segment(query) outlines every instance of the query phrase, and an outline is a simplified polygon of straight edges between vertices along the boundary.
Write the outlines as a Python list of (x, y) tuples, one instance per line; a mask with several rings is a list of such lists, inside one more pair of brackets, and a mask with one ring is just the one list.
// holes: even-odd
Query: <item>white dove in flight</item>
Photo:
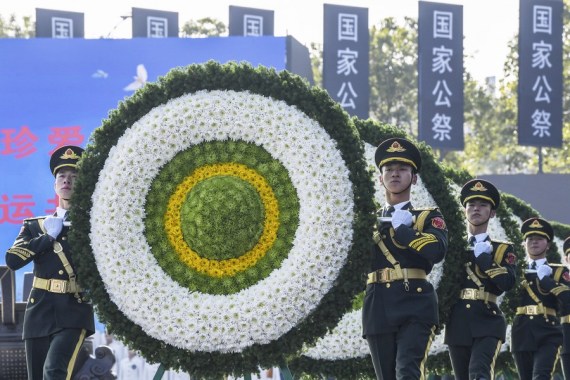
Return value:
[(134, 91), (140, 88), (141, 88), (146, 84), (148, 76), (147, 71), (143, 64), (138, 64), (136, 69), (137, 75), (133, 77), (134, 79), (135, 80), (124, 88), (124, 91)]

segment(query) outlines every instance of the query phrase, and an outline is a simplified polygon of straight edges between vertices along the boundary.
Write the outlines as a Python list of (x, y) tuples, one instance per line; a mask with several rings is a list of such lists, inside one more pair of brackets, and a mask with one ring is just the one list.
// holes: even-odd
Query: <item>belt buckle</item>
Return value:
[(464, 298), (467, 299), (472, 300), (476, 300), (477, 298), (477, 290), (475, 289), (463, 289), (464, 293)]
[(51, 279), (49, 285), (49, 290), (50, 292), (59, 293), (66, 293), (67, 287), (67, 283), (65, 280)]
[(527, 305), (525, 306), (526, 310), (525, 310), (527, 315), (538, 315), (538, 305)]
[(391, 282), (392, 278), (390, 268), (386, 268), (381, 270), (380, 271), (380, 282), (385, 283)]

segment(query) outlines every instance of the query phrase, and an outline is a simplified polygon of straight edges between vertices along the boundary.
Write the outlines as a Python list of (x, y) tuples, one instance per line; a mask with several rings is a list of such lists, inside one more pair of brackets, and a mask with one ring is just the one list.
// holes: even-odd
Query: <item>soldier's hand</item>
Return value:
[(482, 253), (489, 254), (492, 252), (492, 247), (491, 243), (487, 241), (482, 241), (484, 242), (477, 242), (474, 246), (474, 251), (475, 257), (479, 257)]
[(44, 228), (45, 228), (48, 235), (55, 239), (58, 237), (62, 230), (63, 224), (63, 218), (53, 216), (49, 216), (44, 219), (44, 224), (43, 222)]
[(401, 225), (411, 226), (412, 224), (412, 215), (408, 210), (404, 210), (398, 209), (393, 212), (392, 217), (392, 225), (394, 229), (396, 229)]
[(545, 264), (542, 265), (537, 268), (537, 274), (539, 279), (541, 280), (546, 276), (550, 276), (552, 273), (552, 268), (549, 266)]

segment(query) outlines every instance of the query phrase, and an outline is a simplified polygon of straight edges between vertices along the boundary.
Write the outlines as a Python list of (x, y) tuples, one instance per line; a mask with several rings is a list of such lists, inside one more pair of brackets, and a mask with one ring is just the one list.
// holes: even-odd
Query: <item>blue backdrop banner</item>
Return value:
[[(50, 153), (61, 146), (71, 144), (85, 147), (92, 132), (118, 103), (148, 82), (152, 82), (173, 68), (194, 63), (202, 63), (212, 59), (222, 63), (230, 61), (248, 61), (254, 66), (262, 65), (280, 70), (285, 70), (287, 37), (227, 37), (226, 38), (97, 40), (71, 39), (0, 39), (1, 58), (0, 63), (0, 168), (1, 172), (0, 191), (0, 265), (5, 264), (5, 252), (14, 242), (24, 218), (53, 213), (56, 206), (54, 179), (49, 170)], [(29, 264), (17, 273), (16, 286), (21, 299), (23, 273), (33, 269)]]

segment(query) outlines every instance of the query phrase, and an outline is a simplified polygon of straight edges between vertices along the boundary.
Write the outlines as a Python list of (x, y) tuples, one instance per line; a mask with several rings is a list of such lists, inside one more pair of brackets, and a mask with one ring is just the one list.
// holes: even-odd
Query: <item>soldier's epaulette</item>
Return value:
[(508, 241), (504, 241), (491, 239), (491, 242), (501, 244), (513, 245), (513, 243)]
[(42, 216), (38, 216), (29, 218), (25, 218), (24, 221), (24, 222), (29, 221), (35, 220), (44, 219), (48, 216), (46, 215)]
[(412, 211), (421, 211), (419, 212), (426, 211), (431, 211), (438, 210), (438, 207), (433, 207), (431, 208), (413, 208)]

